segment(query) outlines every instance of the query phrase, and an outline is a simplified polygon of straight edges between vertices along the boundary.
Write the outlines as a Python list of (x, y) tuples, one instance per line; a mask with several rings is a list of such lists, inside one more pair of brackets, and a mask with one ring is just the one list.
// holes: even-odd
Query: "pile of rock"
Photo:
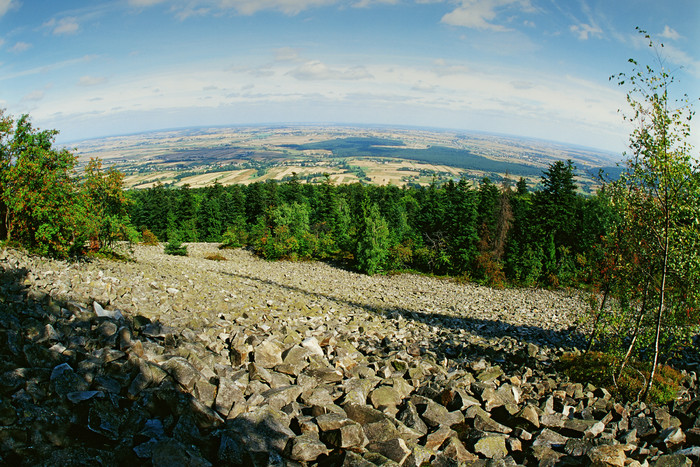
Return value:
[[(498, 337), (498, 331), (525, 329), (494, 318), (464, 317), (434, 305), (427, 318), (420, 309), (397, 307), (384, 283), (379, 283), (384, 297), (349, 298), (329, 295), (344, 293), (319, 282), (312, 291), (282, 281), (292, 268), (315, 268), (320, 266), (262, 262), (242, 252), (230, 252), (226, 266), (199, 258), (170, 259), (154, 249), (137, 252), (138, 263), (63, 263), (46, 261), (6, 249), (0, 257), (2, 279), (0, 301), (0, 463), (23, 465), (265, 465), (561, 465), (690, 465), (700, 462), (700, 402), (696, 372), (686, 372), (683, 397), (667, 407), (649, 407), (642, 403), (620, 404), (605, 389), (571, 382), (555, 371), (554, 361), (560, 350), (544, 345), (565, 327)], [(326, 281), (360, 294), (358, 284), (371, 279), (321, 266)], [(214, 306), (219, 281), (230, 281)], [(198, 294), (204, 306), (194, 311)]]

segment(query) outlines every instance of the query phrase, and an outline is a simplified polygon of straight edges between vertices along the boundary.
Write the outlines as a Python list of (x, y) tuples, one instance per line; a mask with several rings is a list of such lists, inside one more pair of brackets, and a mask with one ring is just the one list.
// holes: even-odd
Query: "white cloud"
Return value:
[(28, 43), (19, 41), (21, 42), (19, 42), (15, 43), (10, 49), (11, 51), (16, 53), (20, 53), (24, 52), (28, 50), (32, 47), (32, 45)]
[(12, 0), (0, 0), (0, 17), (1, 17), (6, 14), (9, 10), (18, 6), (19, 5), (16, 1)]
[(596, 25), (592, 24), (580, 24), (576, 25), (570, 25), (570, 31), (574, 33), (580, 40), (588, 40), (590, 36), (601, 38), (603, 34), (601, 28)]
[(296, 61), (300, 59), (299, 50), (291, 47), (283, 47), (275, 50), (275, 61), (281, 62), (284, 61)]
[(73, 34), (77, 32), (79, 28), (78, 22), (77, 22), (76, 18), (68, 17), (70, 18), (63, 18), (59, 20), (56, 26), (52, 32), (57, 35), (64, 34)]
[(129, 4), (133, 6), (140, 7), (148, 7), (165, 1), (167, 0), (129, 0)]
[(394, 5), (399, 3), (398, 0), (360, 0), (355, 3), (351, 6), (362, 8), (370, 7), (377, 4), (387, 4)]
[(511, 29), (495, 22), (498, 16), (503, 12), (511, 13), (513, 9), (519, 10), (525, 12), (530, 12), (534, 10), (528, 0), (461, 0), (460, 4), (456, 9), (442, 17), (442, 22), (455, 26), (459, 26), (482, 30), (507, 31)]
[(666, 25), (664, 30), (661, 34), (660, 37), (661, 37), (672, 40), (677, 40), (681, 37), (679, 33), (675, 30), (667, 25)]
[(370, 78), (371, 76), (364, 67), (358, 66), (349, 68), (339, 69), (331, 68), (319, 61), (309, 61), (290, 71), (286, 74), (300, 80), (357, 80)]
[(534, 88), (535, 86), (532, 82), (524, 81), (513, 81), (510, 83), (515, 89), (520, 90), (526, 90)]
[(35, 90), (23, 96), (22, 101), (26, 102), (31, 101), (29, 102), (34, 102), (42, 100), (44, 98), (45, 94), (43, 90)]
[(89, 62), (93, 60), (98, 56), (95, 55), (86, 55), (79, 58), (66, 60), (19, 71), (17, 72), (5, 75), (0, 75), (0, 81), (39, 74), (44, 74), (67, 67)]
[(695, 77), (700, 78), (700, 61), (691, 57), (688, 53), (671, 45), (664, 45), (662, 55), (668, 59), (672, 63), (678, 66), (682, 67)]
[(81, 77), (78, 82), (78, 86), (94, 86), (105, 83), (108, 79), (106, 77), (98, 76), (91, 76), (87, 75)]
[(434, 85), (421, 80), (420, 80), (414, 84), (411, 88), (412, 90), (424, 92), (434, 92), (437, 88), (438, 87)]
[(223, 8), (232, 8), (242, 14), (250, 15), (262, 10), (277, 10), (289, 15), (295, 15), (305, 10), (316, 7), (334, 4), (338, 0), (220, 0), (219, 5)]
[(44, 23), (43, 27), (50, 29), (54, 35), (69, 34), (73, 34), (77, 32), (79, 28), (77, 18), (73, 17), (68, 17), (58, 20), (52, 19)]

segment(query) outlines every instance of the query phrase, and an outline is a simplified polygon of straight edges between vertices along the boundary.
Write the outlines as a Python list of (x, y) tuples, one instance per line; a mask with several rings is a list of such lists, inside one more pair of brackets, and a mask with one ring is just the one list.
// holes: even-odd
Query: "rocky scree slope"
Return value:
[(562, 350), (581, 343), (574, 324), (586, 308), (583, 298), (574, 293), (517, 289), (500, 291), (415, 275), (367, 277), (319, 263), (264, 262), (241, 249), (221, 252), (228, 261), (204, 260), (206, 254), (218, 252), (213, 244), (190, 244), (190, 257), (165, 256), (161, 247), (135, 247), (135, 263), (98, 261), (70, 263), (31, 257), (15, 250), (0, 251), (0, 463), (23, 465), (280, 465), (412, 466), (429, 465), (692, 465), (700, 460), (700, 402), (696, 372), (687, 372), (679, 401), (663, 408), (615, 401), (605, 389), (568, 382), (552, 365)]

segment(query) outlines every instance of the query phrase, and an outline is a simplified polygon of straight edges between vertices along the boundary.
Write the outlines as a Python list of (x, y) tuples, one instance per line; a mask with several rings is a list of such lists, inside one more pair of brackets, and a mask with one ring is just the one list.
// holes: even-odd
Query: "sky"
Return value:
[[(700, 0), (302, 0), (0, 0), (0, 109), (15, 117), (28, 112), (36, 128), (60, 130), (57, 143), (161, 129), (198, 126), (294, 123), (327, 123), (431, 127), (524, 136), (592, 147), (622, 154), (627, 146), (631, 129), (619, 111), (628, 109), (625, 97), (628, 88), (608, 79), (614, 74), (631, 72), (630, 58), (657, 66), (659, 57), (634, 27), (648, 31), (657, 43), (663, 43), (662, 65), (674, 75), (673, 92), (700, 101)], [(696, 118), (691, 142), (700, 148)]]

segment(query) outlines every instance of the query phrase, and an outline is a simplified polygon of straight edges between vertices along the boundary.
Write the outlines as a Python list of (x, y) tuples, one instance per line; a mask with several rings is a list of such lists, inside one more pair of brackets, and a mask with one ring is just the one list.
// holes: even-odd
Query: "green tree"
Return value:
[[(652, 355), (651, 372), (642, 397), (648, 395), (653, 386), (655, 373), (662, 353), (667, 356), (689, 332), (697, 332), (700, 289), (700, 175), (688, 141), (690, 130), (689, 122), (693, 115), (688, 96), (675, 100), (671, 94), (674, 80), (657, 48), (646, 33), (640, 30), (656, 53), (656, 69), (649, 65), (643, 66), (631, 58), (632, 72), (614, 76), (619, 85), (630, 85), (627, 97), (631, 112), (624, 117), (635, 125), (630, 137), (630, 150), (625, 169), (618, 180), (608, 183), (605, 187), (615, 211), (615, 225), (605, 244), (609, 261), (604, 262), (614, 270), (607, 274), (607, 288), (615, 292), (618, 305), (611, 308), (613, 314), (625, 311), (625, 304), (633, 312), (623, 323), (622, 331), (628, 344), (623, 360), (623, 365), (633, 353)], [(602, 337), (610, 342), (608, 334)]]
[(23, 115), (16, 121), (0, 112), (0, 207), (2, 211), (2, 230), (6, 240), (16, 240), (28, 248), (44, 255), (64, 256), (81, 247), (84, 239), (85, 208), (79, 187), (74, 176), (76, 157), (67, 150), (52, 148), (57, 130), (37, 130), (31, 125), (28, 115)]
[(198, 241), (196, 224), (197, 208), (197, 203), (189, 184), (185, 184), (178, 190), (178, 194), (174, 211), (175, 222), (180, 234), (181, 240), (188, 242)]
[(355, 257), (359, 270), (368, 274), (372, 275), (380, 271), (384, 268), (389, 251), (389, 231), (386, 222), (380, 213), (378, 206), (374, 203), (368, 206), (368, 201), (363, 207), (365, 214), (360, 225), (358, 242)]
[(123, 183), (124, 175), (112, 167), (107, 170), (103, 170), (101, 160), (92, 158), (86, 167), (82, 183), (82, 187), (85, 197), (87, 208), (87, 216), (88, 234), (90, 238), (98, 240), (95, 247), (111, 251), (116, 240), (125, 240), (131, 243), (136, 240), (137, 235), (136, 230), (132, 227), (128, 213), (129, 201), (123, 190)]
[(223, 192), (223, 187), (216, 183), (214, 185), (205, 188), (205, 194), (199, 206), (197, 213), (197, 227), (198, 237), (201, 241), (212, 242), (216, 242), (220, 241), (224, 226), (222, 221), (223, 217), (220, 204), (220, 198)]

